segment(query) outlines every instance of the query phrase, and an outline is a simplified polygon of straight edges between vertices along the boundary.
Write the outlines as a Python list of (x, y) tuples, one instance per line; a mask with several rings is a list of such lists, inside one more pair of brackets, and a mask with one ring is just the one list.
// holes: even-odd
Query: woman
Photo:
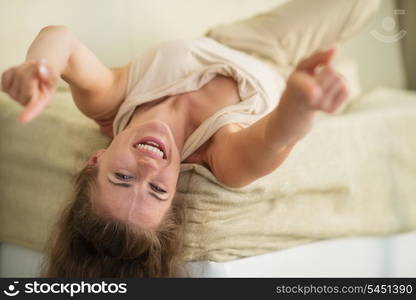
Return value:
[[(364, 24), (376, 6), (372, 1), (323, 1), (293, 1), (266, 14), (210, 31), (206, 37), (189, 41), (164, 42), (124, 67), (108, 69), (64, 26), (48, 26), (41, 31), (29, 48), (25, 62), (6, 71), (2, 76), (2, 89), (24, 107), (19, 120), (25, 123), (32, 121), (50, 102), (60, 76), (69, 83), (74, 100), (81, 112), (98, 123), (102, 132), (114, 139), (108, 147), (93, 154), (78, 177), (74, 203), (66, 210), (53, 243), (46, 275), (76, 277), (155, 276), (173, 276), (180, 257), (182, 243), (184, 203), (173, 201), (181, 162), (197, 163), (206, 166), (224, 186), (237, 188), (244, 186), (273, 171), (284, 161), (296, 143), (307, 134), (318, 111), (332, 113), (341, 107), (346, 97), (346, 86), (331, 65), (334, 49), (317, 52), (318, 48), (328, 48), (349, 36)], [(283, 60), (273, 54), (280, 46), (272, 36), (286, 27), (296, 33), (297, 40), (286, 45), (287, 56)], [(302, 24), (290, 22), (291, 16), (299, 17), (299, 5), (309, 13), (302, 18)], [(310, 45), (304, 46), (301, 35), (310, 30), (315, 38)], [(336, 20), (337, 26), (310, 26), (323, 21), (324, 17)], [(284, 88), (283, 78), (289, 69), (291, 73)], [(300, 57), (313, 53), (299, 63)]]

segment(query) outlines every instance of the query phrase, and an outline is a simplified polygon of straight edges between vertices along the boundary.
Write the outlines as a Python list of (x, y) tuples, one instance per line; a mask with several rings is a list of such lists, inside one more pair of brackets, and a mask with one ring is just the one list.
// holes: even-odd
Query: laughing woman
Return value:
[(111, 145), (93, 154), (77, 178), (74, 198), (61, 220), (52, 244), (45, 275), (55, 277), (149, 277), (174, 276), (181, 255), (184, 226), (184, 204), (174, 199), (181, 162), (200, 164), (209, 169), (224, 186), (237, 188), (247, 185), (279, 167), (299, 140), (307, 134), (318, 111), (333, 113), (341, 107), (347, 96), (346, 86), (331, 65), (335, 45), (353, 34), (365, 24), (377, 6), (376, 1), (299, 0), (290, 2), (271, 11), (233, 24), (218, 26), (199, 39), (163, 42), (121, 68), (107, 68), (65, 26), (49, 26), (41, 30), (29, 48), (25, 62), (2, 73), (2, 89), (24, 107), (19, 117), (21, 123), (31, 122), (50, 103), (60, 77), (69, 83), (74, 101), (81, 112), (96, 122), (102, 132), (112, 138)]

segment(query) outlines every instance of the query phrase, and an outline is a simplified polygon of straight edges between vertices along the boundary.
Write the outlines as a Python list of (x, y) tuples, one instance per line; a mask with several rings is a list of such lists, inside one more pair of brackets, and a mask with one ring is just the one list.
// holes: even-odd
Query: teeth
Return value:
[(153, 145), (157, 148), (159, 148), (159, 145), (157, 143), (150, 141), (145, 143)]
[[(149, 150), (155, 153), (161, 157), (162, 159), (164, 155), (162, 151), (154, 146), (149, 145), (145, 144), (139, 144), (135, 146), (138, 149), (142, 149)], [(152, 142), (148, 142), (156, 145), (158, 145)]]

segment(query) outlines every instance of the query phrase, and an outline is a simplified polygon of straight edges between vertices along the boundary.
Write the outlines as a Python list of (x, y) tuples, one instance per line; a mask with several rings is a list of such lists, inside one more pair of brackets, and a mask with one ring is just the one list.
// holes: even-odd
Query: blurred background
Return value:
[[(266, 10), (287, 1), (281, 0), (192, 0), (177, 0), (173, 1), (159, 0), (146, 1), (142, 0), (36, 0), (0, 0), (0, 73), (12, 66), (23, 62), (28, 48), (38, 32), (47, 25), (65, 25), (107, 65), (111, 67), (123, 65), (156, 43), (177, 38), (191, 38), (200, 36), (212, 26), (216, 24), (234, 21)], [(368, 26), (355, 37), (340, 47), (340, 65), (348, 76), (356, 95), (370, 91), (378, 87), (386, 87), (398, 89), (416, 89), (416, 59), (414, 54), (416, 47), (416, 0), (382, 0), (379, 12)], [(355, 269), (345, 260), (343, 274), (340, 270), (340, 266), (330, 265), (331, 257), (338, 261), (348, 247), (345, 243), (334, 245), (328, 243), (310, 248), (298, 248), (297, 252), (286, 252), (278, 259), (281, 276), (377, 276), (415, 276), (416, 257), (416, 242), (414, 236), (407, 236), (401, 239), (389, 238), (368, 239), (364, 244), (354, 244), (355, 249), (363, 253), (361, 263), (363, 270)], [(42, 255), (39, 251), (11, 235), (3, 216), (8, 213), (3, 202), (2, 186), (0, 181), (0, 246), (0, 277), (37, 276)], [(248, 271), (244, 264), (237, 267), (234, 276)], [(309, 265), (298, 258), (308, 256)], [(401, 253), (400, 258), (394, 258), (397, 253)]]
[[(63, 0), (39, 0), (35, 2), (26, 0), (0, 0), (1, 50), (0, 71), (23, 61), (27, 49), (39, 30), (45, 26), (60, 24), (66, 25), (101, 59), (110, 66), (118, 66), (126, 63), (133, 57), (140, 54), (148, 47), (158, 42), (178, 38), (198, 37), (213, 25), (237, 20), (271, 8), (287, 1), (283, 0), (257, 0), (255, 4), (249, 0), (233, 1), (210, 1), (208, 5), (204, 0), (187, 1), (183, 0), (168, 1), (160, 0), (149, 1), (131, 0), (95, 0), (85, 1), (75, 0), (70, 2)], [(382, 0), (379, 13), (361, 33), (343, 46), (341, 54), (354, 59), (358, 67), (361, 87), (365, 91), (378, 86), (416, 89), (416, 64), (412, 49), (415, 49), (416, 3), (411, 0)]]

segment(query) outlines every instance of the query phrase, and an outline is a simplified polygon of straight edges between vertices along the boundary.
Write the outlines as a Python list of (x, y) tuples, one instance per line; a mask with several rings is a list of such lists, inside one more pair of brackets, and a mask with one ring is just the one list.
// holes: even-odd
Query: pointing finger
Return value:
[(38, 116), (41, 111), (46, 107), (49, 101), (46, 97), (41, 98), (34, 96), (33, 96), (30, 101), (27, 105), (23, 110), (19, 116), (18, 121), (22, 123), (27, 123), (31, 121)]
[(312, 75), (315, 69), (315, 68), (319, 66), (319, 65), (326, 64), (330, 62), (334, 56), (335, 52), (335, 48), (331, 48), (331, 49), (324, 51), (319, 52), (314, 54), (308, 58), (307, 58), (299, 63), (296, 69), (305, 71), (311, 73)]

